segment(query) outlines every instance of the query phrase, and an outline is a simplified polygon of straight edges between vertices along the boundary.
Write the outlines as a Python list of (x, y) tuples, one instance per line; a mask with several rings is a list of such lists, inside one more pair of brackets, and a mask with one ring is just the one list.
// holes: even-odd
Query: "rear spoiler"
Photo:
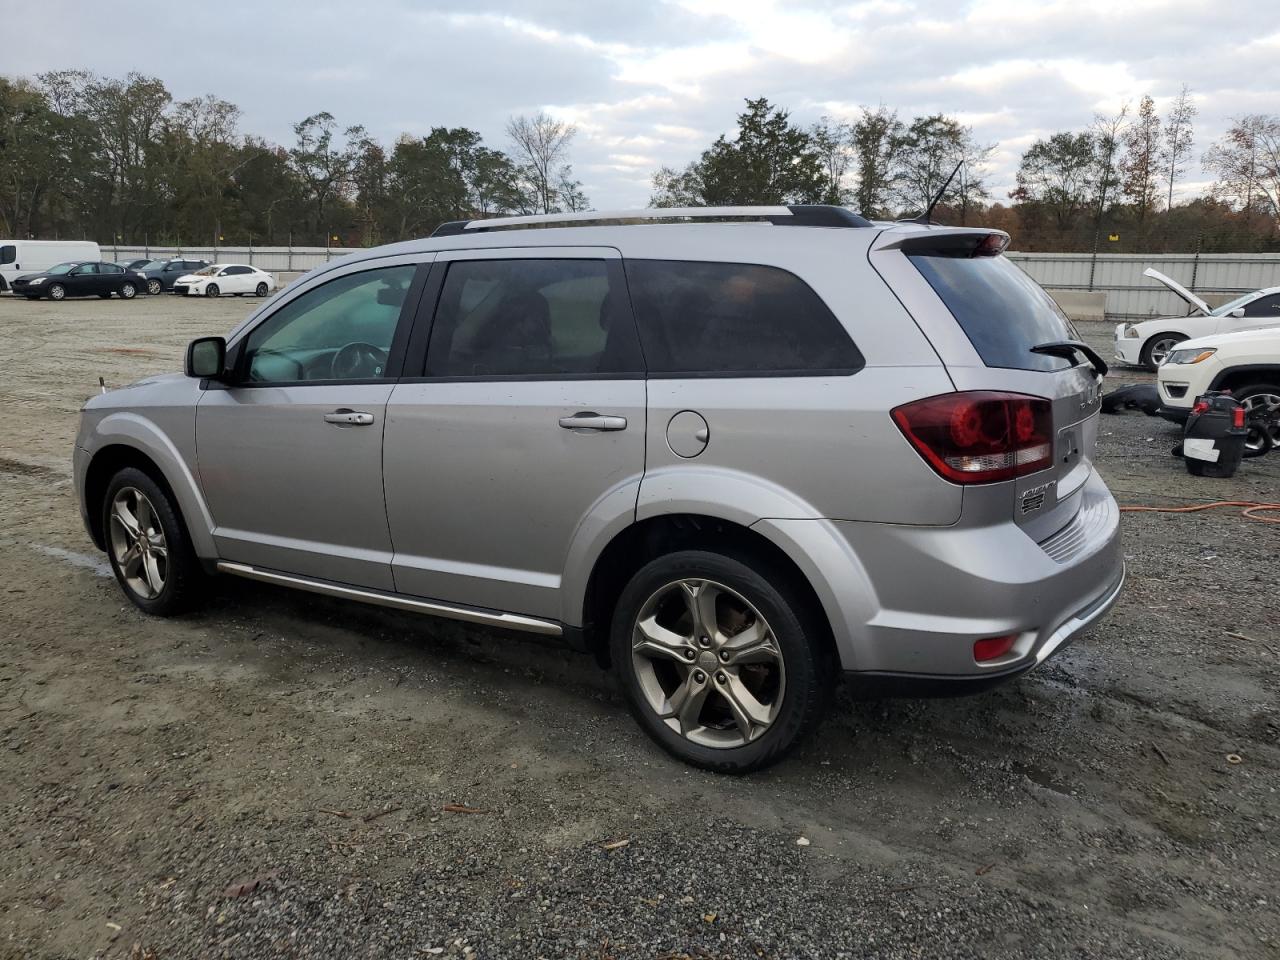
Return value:
[(1001, 231), (961, 232), (941, 232), (923, 231), (917, 234), (911, 234), (890, 245), (908, 255), (959, 258), (993, 257), (1005, 252), (1010, 242), (1009, 235)]

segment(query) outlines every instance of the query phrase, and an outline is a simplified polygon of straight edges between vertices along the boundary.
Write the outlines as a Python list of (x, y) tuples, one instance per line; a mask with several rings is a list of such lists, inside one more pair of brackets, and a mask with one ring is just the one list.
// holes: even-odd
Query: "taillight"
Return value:
[(988, 391), (973, 391), (947, 394), (915, 401), (893, 409), (890, 413), (900, 429), (925, 460), (944, 478), (960, 485), (997, 482), (1040, 471), (1051, 465), (1053, 454), (1053, 430), (1051, 404), (1047, 399), (1018, 394)]

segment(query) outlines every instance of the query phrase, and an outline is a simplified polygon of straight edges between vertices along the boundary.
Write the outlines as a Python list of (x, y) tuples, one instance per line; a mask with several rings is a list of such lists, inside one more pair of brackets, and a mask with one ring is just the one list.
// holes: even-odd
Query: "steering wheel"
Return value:
[(387, 351), (367, 342), (355, 341), (346, 344), (335, 353), (331, 362), (331, 375), (333, 379), (370, 379), (382, 377), (385, 372), (388, 355)]

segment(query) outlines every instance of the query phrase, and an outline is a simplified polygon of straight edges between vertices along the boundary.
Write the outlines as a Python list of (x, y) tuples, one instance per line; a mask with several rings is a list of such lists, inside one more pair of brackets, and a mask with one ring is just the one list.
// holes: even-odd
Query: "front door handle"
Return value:
[(356, 411), (346, 408), (342, 408), (324, 415), (324, 422), (341, 426), (362, 426), (374, 424), (374, 417), (371, 413)]
[(571, 416), (561, 417), (558, 422), (560, 427), (573, 430), (615, 431), (624, 430), (627, 426), (627, 418), (616, 416), (600, 415), (594, 412), (581, 412)]

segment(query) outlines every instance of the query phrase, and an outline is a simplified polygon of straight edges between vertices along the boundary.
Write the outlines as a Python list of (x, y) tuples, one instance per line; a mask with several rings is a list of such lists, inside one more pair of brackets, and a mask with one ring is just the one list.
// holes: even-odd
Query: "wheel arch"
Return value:
[(104, 549), (100, 504), (111, 477), (123, 467), (133, 466), (144, 471), (170, 495), (185, 526), (197, 556), (204, 558), (217, 557), (212, 532), (214, 524), (195, 479), (181, 455), (169, 439), (152, 424), (135, 414), (110, 415), (97, 428), (81, 488), (81, 496), (91, 535), (96, 545)]
[(1210, 390), (1236, 390), (1255, 384), (1273, 384), (1280, 385), (1280, 363), (1264, 363), (1232, 366), (1218, 372), (1210, 383)]
[(662, 555), (680, 550), (699, 549), (731, 556), (742, 560), (762, 562), (786, 579), (787, 583), (801, 598), (822, 634), (820, 642), (829, 644), (833, 653), (838, 653), (830, 609), (801, 567), (786, 549), (762, 531), (728, 518), (707, 513), (682, 512), (651, 516), (634, 522), (617, 532), (598, 554), (587, 578), (580, 605), (581, 640), (602, 666), (609, 666), (608, 634), (614, 606), (625, 585), (642, 566)]

